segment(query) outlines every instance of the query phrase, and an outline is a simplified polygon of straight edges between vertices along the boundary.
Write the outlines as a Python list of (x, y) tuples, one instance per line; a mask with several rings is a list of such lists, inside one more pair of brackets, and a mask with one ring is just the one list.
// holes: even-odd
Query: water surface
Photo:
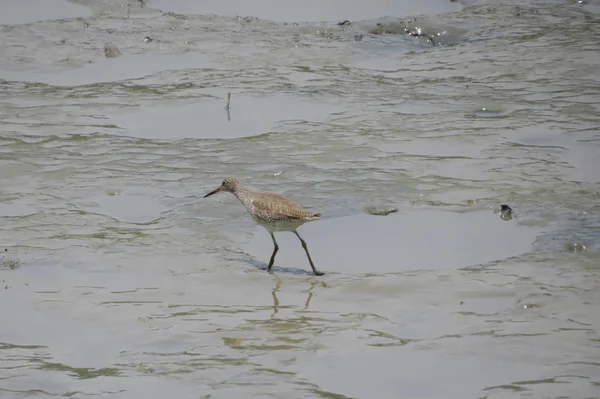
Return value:
[[(244, 397), (327, 398), (415, 398), (600, 397), (600, 295), (600, 174), (598, 2), (422, 2), (319, 2), (290, 2), (275, 8), (272, 2), (107, 1), (14, 1), (0, 4), (0, 249), (8, 248), (0, 263), (0, 393), (1, 397), (226, 398)], [(300, 243), (292, 233), (278, 234), (280, 249), (272, 275), (264, 271), (272, 250), (269, 234), (253, 222), (239, 202), (229, 194), (200, 198), (231, 174), (252, 188), (282, 193), (324, 217), (299, 228), (323, 277), (313, 277)], [(395, 207), (399, 212), (379, 217), (364, 212), (366, 206)], [(504, 221), (495, 213), (502, 203), (513, 207), (512, 220)], [(122, 55), (106, 59), (105, 43), (117, 45)], [(232, 93), (229, 113), (224, 109), (228, 92)]]

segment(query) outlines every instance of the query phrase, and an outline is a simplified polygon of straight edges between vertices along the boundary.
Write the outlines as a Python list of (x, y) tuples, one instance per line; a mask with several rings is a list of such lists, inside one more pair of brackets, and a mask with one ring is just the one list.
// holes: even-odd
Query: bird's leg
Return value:
[(278, 252), (279, 248), (274, 235), (271, 231), (270, 235), (271, 235), (274, 246), (274, 250), (270, 259), (267, 270), (270, 272), (275, 259), (276, 253)]
[(294, 232), (300, 240), (304, 249), (306, 253), (314, 274), (318, 276), (322, 276), (324, 273), (317, 270), (312, 260), (306, 243), (298, 233), (295, 229)]

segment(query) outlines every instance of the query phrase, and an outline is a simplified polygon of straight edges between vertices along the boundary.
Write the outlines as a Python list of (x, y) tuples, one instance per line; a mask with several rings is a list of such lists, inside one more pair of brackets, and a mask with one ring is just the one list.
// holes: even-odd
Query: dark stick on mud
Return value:
[(228, 92), (227, 95), (227, 102), (225, 108), (225, 109), (227, 113), (227, 117), (228, 121), (231, 121), (230, 114), (230, 104), (231, 92)]
[(225, 108), (227, 110), (231, 109), (230, 108), (230, 104), (231, 92), (228, 92), (227, 95), (227, 102)]

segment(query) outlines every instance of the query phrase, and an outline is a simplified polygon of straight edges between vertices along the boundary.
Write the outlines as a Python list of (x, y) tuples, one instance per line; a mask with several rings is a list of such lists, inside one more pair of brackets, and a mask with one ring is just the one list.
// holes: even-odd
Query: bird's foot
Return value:
[(319, 271), (315, 271), (314, 274), (314, 275), (319, 276), (323, 276), (325, 273)]

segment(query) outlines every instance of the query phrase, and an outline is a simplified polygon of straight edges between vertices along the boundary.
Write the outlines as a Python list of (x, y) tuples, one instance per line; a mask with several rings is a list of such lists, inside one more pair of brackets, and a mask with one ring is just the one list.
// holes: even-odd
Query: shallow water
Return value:
[[(385, 2), (324, 2), (322, 10), (289, 2), (278, 8), (265, 1), (251, 3), (138, 1), (14, 2), (0, 4), (0, 208), (0, 249), (9, 249), (0, 259), (0, 396), (5, 397), (79, 397), (154, 398), (311, 397), (331, 398), (600, 397), (600, 232), (600, 121), (599, 66), (600, 2)], [(229, 193), (200, 198), (231, 174), (252, 188), (282, 193), (324, 217), (299, 228), (323, 277), (314, 277), (299, 241), (292, 233), (277, 234), (280, 248), (272, 275), (264, 271), (272, 250), (270, 237)], [(397, 208), (399, 212), (377, 217), (364, 211), (366, 207)], [(513, 218), (505, 222), (497, 213), (501, 203), (512, 206)], [(117, 44), (122, 55), (106, 59), (104, 44)], [(405, 28), (426, 33), (417, 37), (403, 33)], [(224, 109), (228, 92), (232, 93), (229, 113)]]

